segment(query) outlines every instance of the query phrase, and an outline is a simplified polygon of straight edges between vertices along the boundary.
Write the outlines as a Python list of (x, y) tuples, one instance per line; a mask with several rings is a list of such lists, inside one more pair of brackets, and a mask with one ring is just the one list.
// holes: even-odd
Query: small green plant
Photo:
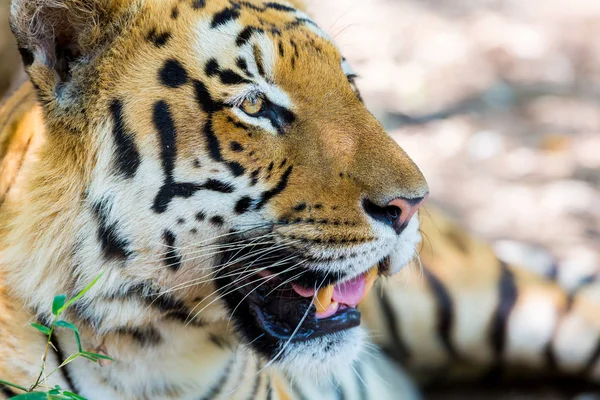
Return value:
[[(65, 399), (86, 400), (85, 398), (75, 393), (64, 390), (59, 386), (49, 387), (45, 385), (49, 377), (60, 369), (79, 357), (82, 357), (96, 363), (102, 359), (113, 361), (110, 357), (100, 354), (84, 351), (81, 344), (78, 328), (73, 324), (66, 321), (60, 318), (62, 313), (69, 307), (77, 301), (96, 284), (103, 274), (99, 274), (93, 281), (74, 297), (68, 300), (65, 294), (55, 296), (53, 300), (52, 307), (53, 320), (50, 326), (47, 326), (31, 322), (31, 326), (47, 336), (47, 341), (39, 373), (34, 383), (30, 386), (26, 387), (0, 379), (0, 385), (7, 385), (25, 393), (10, 398), (20, 400), (60, 400)], [(56, 328), (64, 328), (72, 331), (78, 346), (78, 352), (71, 355), (61, 363), (58, 367), (46, 374), (46, 361), (50, 347), (52, 346), (52, 336)]]

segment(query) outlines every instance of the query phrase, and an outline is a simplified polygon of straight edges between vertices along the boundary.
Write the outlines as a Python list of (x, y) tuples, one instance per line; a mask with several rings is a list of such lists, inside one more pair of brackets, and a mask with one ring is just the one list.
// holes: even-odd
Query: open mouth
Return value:
[(380, 272), (380, 267), (376, 266), (357, 276), (332, 279), (328, 275), (306, 269), (301, 270), (282, 267), (260, 266), (253, 265), (254, 272), (249, 272), (248, 263), (244, 262), (229, 268), (226, 272), (220, 271), (217, 280), (219, 287), (237, 325), (252, 345), (271, 356), (282, 343), (293, 343), (306, 341), (344, 331), (360, 325), (360, 312), (357, 307), (371, 289)]

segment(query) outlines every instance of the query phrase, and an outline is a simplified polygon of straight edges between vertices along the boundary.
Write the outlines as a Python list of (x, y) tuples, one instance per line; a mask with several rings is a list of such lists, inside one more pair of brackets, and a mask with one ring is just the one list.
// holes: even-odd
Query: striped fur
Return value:
[[(383, 205), (395, 197), (423, 197), (428, 187), (419, 170), (365, 109), (352, 82), (353, 74), (333, 43), (294, 2), (246, 1), (66, 0), (62, 8), (52, 1), (14, 0), (12, 22), (30, 79), (0, 110), (0, 378), (27, 385), (37, 373), (45, 340), (26, 323), (50, 320), (49, 305), (55, 293), (75, 294), (103, 270), (103, 279), (65, 315), (80, 327), (84, 348), (113, 356), (115, 363), (97, 365), (78, 359), (50, 377), (48, 386), (57, 384), (91, 399), (292, 399), (376, 399), (419, 398), (415, 384), (525, 372), (543, 376), (573, 376), (597, 382), (600, 334), (597, 286), (592, 281), (570, 293), (554, 282), (498, 260), (488, 246), (472, 238), (432, 209), (430, 217), (412, 218), (401, 233), (368, 218), (362, 206), (363, 197)], [(359, 274), (379, 262), (381, 271), (400, 272), (381, 280), (361, 306), (363, 326), (304, 342), (273, 345), (249, 336), (244, 316), (218, 297), (228, 289), (216, 287), (222, 248), (244, 251), (258, 241), (271, 265), (293, 258), (292, 271), (334, 280)], [(69, 333), (58, 330), (47, 368), (53, 368), (77, 349)], [(269, 100), (272, 112), (258, 119), (242, 111), (242, 102), (259, 92)], [(403, 267), (414, 258), (421, 234), (425, 237), (419, 256), (422, 267)], [(72, 42), (49, 46), (55, 32), (58, 39)], [(0, 396), (11, 397), (13, 389), (1, 387)], [(292, 253), (270, 253), (280, 248), (293, 249)]]

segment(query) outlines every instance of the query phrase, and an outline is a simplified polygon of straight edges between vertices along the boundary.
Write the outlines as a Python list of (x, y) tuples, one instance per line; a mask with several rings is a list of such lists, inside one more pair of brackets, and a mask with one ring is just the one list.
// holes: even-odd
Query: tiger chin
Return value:
[[(217, 284), (234, 321), (248, 346), (292, 375), (304, 375), (318, 381), (334, 377), (341, 372), (346, 372), (365, 349), (368, 336), (361, 326), (361, 314), (358, 308), (361, 302), (369, 294), (379, 276), (389, 276), (398, 272), (400, 266), (408, 265), (415, 256), (415, 250), (421, 241), (418, 219), (407, 221), (401, 238), (390, 238), (392, 252), (374, 264), (372, 256), (355, 257), (349, 262), (330, 259), (327, 263), (319, 262), (299, 272), (294, 267), (297, 263), (307, 264), (307, 259), (291, 256), (290, 248), (267, 250), (268, 257), (264, 256), (263, 246), (251, 245), (250, 250), (246, 248), (226, 251), (219, 265), (231, 265), (232, 267), (219, 269), (215, 275)], [(238, 282), (239, 289), (231, 289), (236, 280), (230, 270), (243, 269), (248, 263), (260, 271)], [(236, 235), (228, 240), (234, 243), (242, 241), (253, 243), (250, 239), (242, 240)], [(375, 265), (365, 270), (364, 265)], [(312, 259), (318, 259), (320, 255), (313, 255)], [(238, 265), (236, 259), (245, 260)], [(382, 242), (383, 252), (387, 246)], [(377, 258), (379, 252), (373, 252)]]

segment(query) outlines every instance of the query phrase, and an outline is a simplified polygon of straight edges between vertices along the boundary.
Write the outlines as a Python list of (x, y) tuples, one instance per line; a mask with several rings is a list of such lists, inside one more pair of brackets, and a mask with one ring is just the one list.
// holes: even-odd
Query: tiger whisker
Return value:
[[(204, 249), (211, 247), (218, 247), (222, 245), (214, 241), (220, 238), (232, 235), (237, 235), (241, 233), (246, 233), (254, 229), (250, 229), (246, 231), (231, 233), (215, 237), (198, 242), (196, 242), (193, 244), (185, 246), (169, 246), (164, 243), (156, 244), (157, 247), (166, 247), (170, 249), (162, 253), (153, 254), (143, 257), (139, 257), (135, 260), (142, 261), (159, 258), (159, 260), (170, 253), (174, 250), (180, 251), (185, 250), (191, 248), (196, 248), (200, 245), (207, 242), (214, 242), (205, 246), (201, 246), (197, 251), (201, 251)], [(247, 240), (240, 239), (242, 240), (228, 243), (226, 245), (242, 244), (247, 242)], [(272, 233), (267, 233), (267, 234), (255, 237), (258, 238), (263, 238), (272, 235)]]
[[(230, 314), (228, 321), (227, 328), (229, 328), (230, 323), (233, 316), (243, 301), (261, 286), (265, 283), (263, 283), (253, 289), (241, 299), (233, 310)], [(309, 271), (305, 270), (286, 280), (282, 283), (278, 285), (269, 292), (265, 297), (267, 297), (273, 293), (273, 292), (297, 278), (308, 272)], [(295, 264), (291, 268), (293, 269), (300, 266), (306, 262), (305, 260)]]
[[(235, 284), (238, 282), (242, 281), (247, 278), (246, 277), (250, 276), (254, 275), (259, 272), (263, 271), (278, 265), (283, 264), (290, 260), (294, 258), (296, 256), (291, 256), (276, 263), (267, 265), (267, 266), (256, 269), (252, 271), (249, 271), (245, 278), (243, 277), (237, 279), (232, 282), (231, 282), (220, 289), (222, 292), (222, 290)], [(208, 296), (206, 297), (209, 297), (218, 292), (220, 290), (215, 290)], [(224, 295), (231, 293), (232, 292), (229, 292)]]
[[(213, 256), (232, 250), (228, 249), (220, 249), (217, 251), (213, 251), (212, 253), (204, 254), (196, 254), (196, 256), (191, 258), (181, 258), (180, 261), (183, 262), (188, 262), (195, 261), (203, 257), (207, 260)], [(154, 270), (160, 270), (172, 267), (172, 266), (177, 264), (179, 261), (180, 260), (158, 267)], [(237, 254), (245, 248), (250, 246), (240, 246)], [(168, 257), (161, 261), (168, 260), (175, 257)], [(281, 246), (286, 246), (290, 244), (281, 244)], [(260, 243), (255, 245), (259, 245)], [(263, 250), (265, 249), (260, 249)]]
[[(257, 279), (249, 282), (243, 285), (230, 290), (225, 293), (221, 294), (214, 299), (209, 303), (197, 312), (192, 319), (196, 318), (208, 307), (217, 301), (239, 289), (243, 288), (263, 280), (270, 280), (275, 278), (279, 275), (283, 273), (289, 271), (282, 271), (280, 273)], [(207, 299), (204, 300), (197, 304), (190, 312), (190, 314), (201, 304)], [(211, 294), (211, 295), (215, 293), (220, 291), (218, 290)], [(230, 284), (226, 285), (229, 286)]]

